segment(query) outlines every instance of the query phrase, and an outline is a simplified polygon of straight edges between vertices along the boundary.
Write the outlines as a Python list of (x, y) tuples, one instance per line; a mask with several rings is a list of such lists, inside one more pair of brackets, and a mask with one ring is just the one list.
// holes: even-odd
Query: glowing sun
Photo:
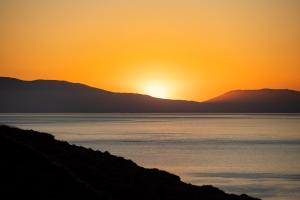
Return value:
[(154, 97), (163, 98), (168, 98), (168, 93), (166, 87), (162, 85), (156, 84), (152, 84), (154, 85), (147, 85), (149, 86), (145, 87), (144, 92), (149, 95)]

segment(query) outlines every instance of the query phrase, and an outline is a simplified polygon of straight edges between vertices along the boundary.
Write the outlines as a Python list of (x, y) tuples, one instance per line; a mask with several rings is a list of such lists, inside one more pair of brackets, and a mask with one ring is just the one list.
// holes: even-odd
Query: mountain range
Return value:
[(0, 112), (5, 113), (87, 113), (105, 112), (134, 113), (144, 112), (149, 113), (183, 112), (188, 113), (300, 113), (300, 92), (295, 90), (281, 89), (240, 90), (234, 90), (206, 101), (202, 102), (179, 100), (164, 99), (152, 97), (148, 95), (129, 93), (117, 93), (104, 90), (78, 83), (73, 83), (65, 81), (49, 80), (41, 80), (27, 81), (6, 77), (0, 77)]

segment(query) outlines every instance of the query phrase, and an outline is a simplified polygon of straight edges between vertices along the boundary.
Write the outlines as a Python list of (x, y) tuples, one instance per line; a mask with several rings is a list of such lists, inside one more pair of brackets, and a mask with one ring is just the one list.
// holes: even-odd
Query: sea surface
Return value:
[(66, 140), (71, 143), (116, 154), (132, 160), (145, 167), (162, 169), (179, 175), (183, 181), (199, 185), (213, 185), (231, 193), (244, 193), (267, 200), (300, 200), (300, 114), (289, 115), (285, 114), (0, 114), (0, 123), (7, 124), (27, 129), (32, 129), (51, 133), (55, 135), (57, 139)]

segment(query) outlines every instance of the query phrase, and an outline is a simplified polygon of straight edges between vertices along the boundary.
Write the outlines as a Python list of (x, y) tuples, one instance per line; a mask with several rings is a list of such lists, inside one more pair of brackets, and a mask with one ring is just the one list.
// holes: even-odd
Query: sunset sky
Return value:
[(83, 83), (104, 89), (119, 92), (130, 92), (145, 93), (167, 98), (196, 100), (202, 101), (233, 89), (286, 88), (300, 90), (300, 0), (158, 0), (32, 0), (0, 0), (0, 76), (9, 76), (27, 80), (38, 79), (57, 79)]

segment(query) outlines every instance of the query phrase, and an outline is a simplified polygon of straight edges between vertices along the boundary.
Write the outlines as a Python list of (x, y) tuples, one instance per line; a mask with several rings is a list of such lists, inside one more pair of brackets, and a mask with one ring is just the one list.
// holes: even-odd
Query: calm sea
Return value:
[(75, 144), (105, 151), (128, 158), (143, 166), (150, 168), (159, 168), (180, 175), (183, 181), (199, 185), (212, 184), (230, 193), (245, 193), (268, 200), (300, 200), (300, 115), (270, 114), (265, 115), (249, 114), (114, 114), (0, 114), (0, 123), (8, 124), (27, 129), (32, 129), (52, 133), (59, 139), (68, 141)]

